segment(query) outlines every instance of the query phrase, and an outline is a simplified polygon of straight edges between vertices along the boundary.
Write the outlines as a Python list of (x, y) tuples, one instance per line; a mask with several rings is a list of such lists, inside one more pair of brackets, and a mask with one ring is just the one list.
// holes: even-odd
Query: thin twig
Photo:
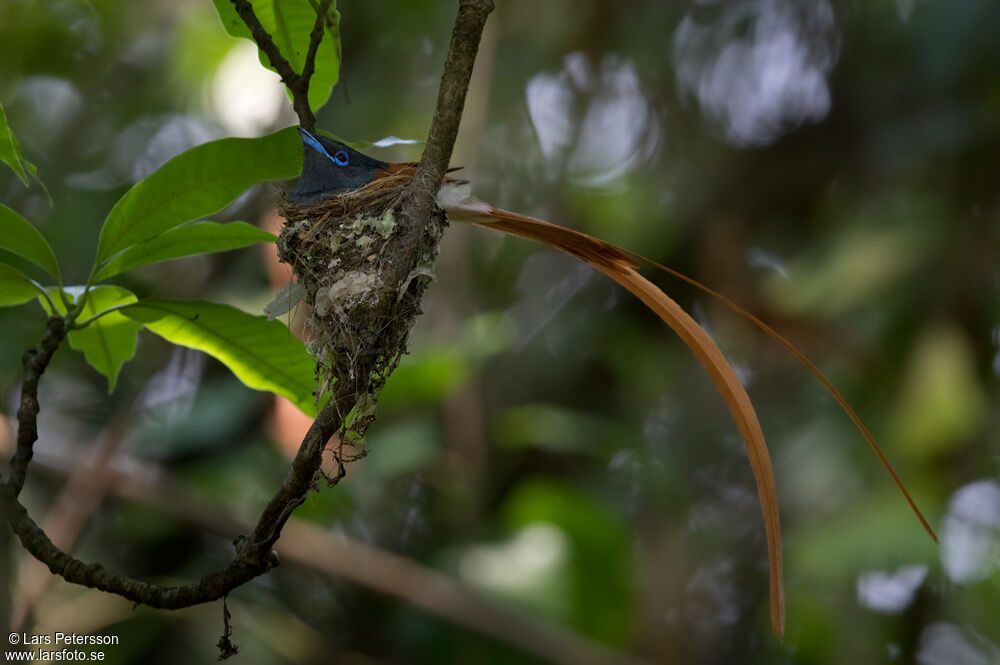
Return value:
[[(324, 23), (332, 0), (323, 0), (317, 11), (317, 17), (310, 35), (310, 42), (302, 72), (299, 78), (298, 85), (304, 90), (303, 94), (293, 96), (293, 106), (300, 119), (300, 125), (308, 131), (313, 132), (315, 128), (315, 119), (308, 102), (308, 91), (311, 79), (315, 70), (315, 61), (319, 45), (323, 38), (325, 30)], [(300, 106), (304, 102), (304, 113)]]
[(310, 42), (302, 72), (295, 72), (291, 64), (281, 53), (271, 36), (261, 23), (248, 0), (232, 0), (237, 13), (248, 27), (254, 40), (266, 56), (292, 94), (294, 109), (299, 118), (300, 126), (309, 131), (314, 131), (316, 122), (308, 100), (308, 93), (311, 78), (315, 70), (315, 60), (319, 45), (325, 33), (324, 27), (332, 0), (322, 0), (317, 9), (317, 17), (310, 35)]
[(288, 60), (281, 55), (280, 51), (270, 35), (260, 22), (248, 0), (232, 0), (238, 14), (250, 30), (251, 34), (259, 49), (266, 54), (271, 64), (281, 77), (282, 81), (291, 88), (298, 78), (298, 74), (294, 70)]

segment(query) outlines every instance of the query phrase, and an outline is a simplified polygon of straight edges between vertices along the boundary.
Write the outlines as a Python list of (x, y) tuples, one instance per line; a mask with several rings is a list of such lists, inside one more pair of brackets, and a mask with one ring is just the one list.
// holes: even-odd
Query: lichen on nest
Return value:
[(338, 394), (353, 396), (355, 405), (371, 404), (405, 351), (408, 334), (419, 311), (423, 290), (432, 278), (431, 268), (447, 221), (443, 212), (436, 208), (423, 229), (408, 228), (398, 215), (402, 189), (409, 177), (392, 176), (378, 180), (360, 189), (333, 197), (312, 205), (300, 205), (280, 197), (276, 209), (286, 220), (277, 243), (280, 260), (290, 265), (311, 310), (306, 323), (311, 340), (307, 343), (317, 361), (318, 397), (335, 382)]

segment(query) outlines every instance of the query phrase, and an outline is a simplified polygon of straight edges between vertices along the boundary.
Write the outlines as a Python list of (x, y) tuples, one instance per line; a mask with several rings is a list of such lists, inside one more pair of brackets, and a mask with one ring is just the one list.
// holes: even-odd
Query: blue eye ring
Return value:
[(334, 154), (333, 160), (336, 164), (340, 166), (344, 166), (348, 165), (349, 160), (348, 155), (345, 151), (341, 150)]

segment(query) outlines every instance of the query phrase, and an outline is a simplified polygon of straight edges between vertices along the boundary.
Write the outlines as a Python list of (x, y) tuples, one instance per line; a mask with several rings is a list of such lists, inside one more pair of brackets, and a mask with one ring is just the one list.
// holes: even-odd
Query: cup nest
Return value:
[(280, 260), (290, 265), (311, 311), (306, 318), (308, 345), (317, 362), (318, 396), (335, 386), (338, 396), (351, 396), (357, 409), (369, 401), (372, 405), (386, 379), (405, 352), (409, 331), (418, 315), (424, 289), (433, 278), (432, 268), (447, 221), (443, 212), (435, 206), (428, 223), (419, 229), (409, 227), (398, 215), (401, 193), (409, 177), (389, 176), (354, 191), (338, 195), (312, 205), (300, 205), (281, 197), (276, 208), (286, 220), (277, 243)]

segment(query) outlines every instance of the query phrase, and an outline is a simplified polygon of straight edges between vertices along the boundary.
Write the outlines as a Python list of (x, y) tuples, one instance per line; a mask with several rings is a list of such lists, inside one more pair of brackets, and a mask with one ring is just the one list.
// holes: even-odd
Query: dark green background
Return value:
[[(942, 537), (942, 548), (933, 547), (862, 439), (815, 380), (784, 351), (748, 324), (678, 281), (648, 273), (706, 326), (746, 380), (772, 451), (784, 525), (789, 619), (783, 643), (767, 630), (766, 564), (760, 514), (746, 457), (723, 403), (687, 349), (625, 293), (565, 257), (479, 229), (450, 229), (405, 363), (389, 383), (368, 442), (370, 453), (338, 488), (310, 496), (300, 517), (450, 574), (522, 615), (558, 623), (655, 663), (992, 663), (1000, 659), (1000, 443), (998, 439), (1000, 160), (1000, 8), (990, 2), (917, 0), (835, 3), (789, 0), (723, 3), (504, 0), (490, 19), (455, 156), (483, 200), (599, 235), (691, 274), (737, 300), (785, 333), (825, 370), (869, 424)], [(0, 199), (39, 225), (51, 240), (70, 283), (85, 279), (102, 219), (127, 187), (178, 151), (234, 131), (210, 101), (220, 65), (237, 42), (225, 34), (209, 1), (0, 0), (0, 94), (11, 125), (56, 201), (0, 172)], [(205, 506), (251, 521), (280, 480), (285, 462), (264, 427), (272, 400), (243, 388), (219, 365), (144, 335), (113, 396), (81, 359), (62, 349), (43, 382), (40, 450), (74, 465), (104, 436), (122, 437), (122, 454), (160, 469)], [(351, 583), (288, 564), (231, 596), (239, 663), (536, 663), (507, 646)], [(342, 80), (318, 116), (319, 126), (354, 141), (427, 134), (455, 3), (342, 1)], [(52, 581), (36, 607), (37, 630), (87, 630), (119, 635), (123, 646), (106, 650), (110, 662), (210, 662), (223, 623), (217, 605), (170, 613), (131, 609), (122, 601)], [(90, 518), (75, 550), (81, 556), (165, 583), (191, 580), (230, 556), (226, 540), (171, 517), (154, 503), (107, 498)], [(141, 295), (215, 299), (259, 311), (271, 295), (259, 250), (154, 265), (121, 281)], [(33, 304), (0, 312), (0, 393), (8, 420), (16, 404), (20, 354), (42, 334), (42, 310)], [(50, 508), (63, 477), (33, 466), (25, 497), (38, 518)], [(257, 190), (216, 219), (260, 220), (272, 198)], [(384, 159), (416, 159), (417, 146), (371, 151)], [(294, 123), (287, 107), (259, 132)], [(883, 573), (901, 600), (874, 584)]]

